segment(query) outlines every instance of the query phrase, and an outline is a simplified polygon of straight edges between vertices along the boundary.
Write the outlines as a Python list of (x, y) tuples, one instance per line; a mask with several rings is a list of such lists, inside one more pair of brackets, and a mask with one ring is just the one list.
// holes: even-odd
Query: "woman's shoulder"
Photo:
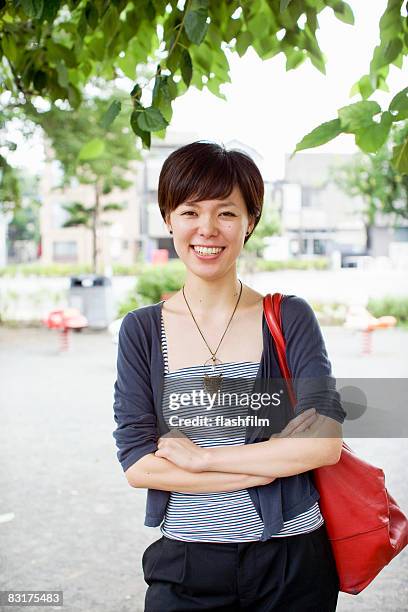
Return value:
[(159, 319), (162, 303), (162, 301), (154, 304), (144, 305), (126, 313), (122, 320), (121, 326), (121, 330), (130, 331), (134, 333), (141, 329), (145, 330), (151, 328), (155, 321)]
[(288, 328), (293, 324), (302, 322), (305, 327), (311, 324), (317, 324), (317, 318), (312, 306), (309, 301), (299, 295), (289, 294), (284, 294), (282, 299), (281, 310), (282, 324), (284, 328)]
[(282, 309), (288, 311), (300, 313), (305, 311), (314, 310), (308, 300), (298, 295), (292, 294), (283, 294), (282, 301)]

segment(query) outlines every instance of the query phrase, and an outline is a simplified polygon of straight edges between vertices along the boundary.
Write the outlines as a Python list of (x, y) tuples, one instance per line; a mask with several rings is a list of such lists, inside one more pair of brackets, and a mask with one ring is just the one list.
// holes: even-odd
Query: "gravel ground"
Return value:
[[(106, 332), (74, 334), (70, 340), (70, 350), (60, 354), (57, 333), (43, 329), (10, 329), (0, 327), (0, 368), (3, 383), (0, 387), (0, 487), (2, 492), (0, 504), (0, 589), (64, 590), (64, 610), (87, 612), (142, 612), (145, 588), (141, 567), (141, 557), (145, 548), (161, 535), (158, 528), (152, 529), (143, 526), (145, 491), (130, 489), (117, 460), (113, 436), (112, 393), (115, 376), (116, 347)], [(323, 328), (335, 375), (339, 377), (407, 376), (408, 365), (403, 358), (408, 339), (408, 333), (397, 330), (375, 335), (372, 355), (361, 357), (361, 337), (338, 328)], [(338, 611), (391, 612), (408, 610), (408, 556), (406, 550), (358, 597), (340, 594)], [(407, 439), (376, 439), (353, 439), (351, 445), (369, 460), (384, 468), (387, 476), (387, 485), (404, 510), (408, 512), (408, 487), (405, 467), (408, 462)]]

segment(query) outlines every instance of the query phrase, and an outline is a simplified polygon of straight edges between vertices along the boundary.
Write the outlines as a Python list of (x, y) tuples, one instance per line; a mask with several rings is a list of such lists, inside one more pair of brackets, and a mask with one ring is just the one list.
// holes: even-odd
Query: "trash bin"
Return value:
[(89, 275), (79, 275), (70, 278), (70, 287), (68, 297), (68, 302), (71, 307), (79, 309), (82, 314), (87, 318), (89, 328), (96, 329), (106, 329), (115, 317), (113, 302), (112, 284), (110, 278), (105, 276)]

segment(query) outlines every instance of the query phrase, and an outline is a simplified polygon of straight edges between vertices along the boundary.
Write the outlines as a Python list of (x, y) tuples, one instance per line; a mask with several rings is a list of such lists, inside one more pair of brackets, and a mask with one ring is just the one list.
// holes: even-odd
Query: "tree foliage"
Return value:
[(365, 206), (363, 216), (367, 234), (366, 245), (369, 251), (371, 240), (371, 229), (375, 226), (378, 213), (392, 215), (396, 222), (400, 219), (408, 219), (408, 175), (397, 170), (393, 162), (393, 151), (407, 141), (408, 135), (408, 126), (404, 125), (400, 127), (394, 126), (390, 135), (390, 140), (382, 146), (376, 154), (370, 153), (356, 155), (350, 163), (333, 169), (332, 175), (337, 186), (348, 195), (352, 197), (359, 196), (363, 199)]
[[(408, 52), (408, 30), (407, 5), (401, 0), (388, 0), (386, 8), (379, 22), (380, 40), (373, 53), (368, 74), (362, 76), (352, 87), (350, 95), (359, 95), (362, 99), (338, 110), (338, 117), (320, 125), (302, 139), (296, 146), (296, 151), (321, 145), (333, 139), (342, 133), (354, 134), (356, 145), (365, 153), (376, 153), (387, 141), (393, 126), (408, 119), (408, 86), (395, 94), (387, 109), (382, 109), (378, 103), (369, 99), (376, 90), (389, 91), (387, 80), (391, 64), (401, 69)], [(399, 172), (408, 174), (408, 139), (394, 147), (392, 161)]]
[[(150, 147), (152, 131), (163, 137), (172, 116), (172, 102), (190, 87), (206, 88), (215, 95), (224, 98), (219, 86), (230, 81), (227, 49), (243, 56), (251, 46), (262, 60), (284, 53), (287, 70), (295, 69), (308, 59), (320, 72), (325, 72), (325, 59), (316, 37), (320, 13), (326, 9), (331, 10), (336, 18), (349, 25), (355, 23), (351, 7), (341, 0), (184, 0), (28, 0), (0, 0), (0, 16), (1, 54), (0, 75), (6, 89), (21, 103), (39, 96), (53, 103), (66, 100), (72, 108), (78, 108), (82, 102), (86, 86), (96, 79), (111, 80), (126, 76), (134, 82), (130, 97), (130, 125), (145, 147)], [(360, 96), (361, 100), (339, 110), (338, 117), (317, 127), (297, 145), (297, 150), (321, 145), (343, 132), (354, 134), (358, 146), (365, 152), (376, 152), (386, 140), (393, 123), (406, 119), (408, 115), (408, 89), (403, 90), (394, 97), (388, 109), (382, 110), (377, 103), (368, 99), (378, 89), (385, 89), (390, 65), (401, 66), (408, 47), (408, 26), (402, 0), (388, 0), (380, 25), (380, 43), (374, 50), (369, 72), (354, 85), (352, 93)], [(104, 125), (106, 129), (123, 109), (116, 99), (107, 105)], [(396, 163), (403, 169), (407, 163), (407, 145), (395, 154)]]
[[(104, 218), (109, 211), (121, 211), (124, 207), (122, 203), (113, 201), (110, 195), (115, 188), (122, 190), (131, 186), (129, 175), (134, 160), (140, 156), (135, 145), (135, 140), (125, 115), (121, 116), (106, 129), (106, 97), (94, 96), (90, 98), (84, 98), (78, 109), (62, 110), (53, 104), (48, 111), (39, 112), (32, 106), (27, 108), (30, 119), (42, 127), (51, 145), (53, 153), (60, 163), (62, 172), (61, 188), (69, 186), (74, 178), (82, 184), (91, 186), (93, 193), (93, 205), (81, 202), (73, 202), (64, 206), (69, 216), (64, 226), (69, 227), (82, 225), (92, 231), (93, 243), (93, 266), (94, 272), (102, 271), (102, 263), (99, 258), (99, 233), (101, 226), (110, 224)], [(115, 92), (119, 104), (122, 104), (123, 92)]]

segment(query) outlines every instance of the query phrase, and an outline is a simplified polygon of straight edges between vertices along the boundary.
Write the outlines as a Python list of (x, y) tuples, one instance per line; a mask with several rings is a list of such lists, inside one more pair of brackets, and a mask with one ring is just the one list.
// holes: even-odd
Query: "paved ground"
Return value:
[[(64, 610), (87, 612), (142, 612), (145, 587), (141, 570), (141, 556), (147, 545), (160, 536), (160, 530), (143, 527), (145, 492), (129, 488), (117, 461), (113, 437), (112, 390), (115, 377), (116, 349), (105, 332), (74, 334), (70, 352), (59, 355), (57, 333), (39, 329), (10, 330), (0, 327), (0, 368), (2, 383), (0, 387), (0, 491), (0, 589), (62, 589), (64, 593)], [(374, 355), (359, 357), (361, 338), (337, 328), (325, 328), (324, 333), (336, 377), (364, 376), (377, 377), (385, 375), (407, 377), (406, 349), (408, 333), (396, 330), (376, 336), (374, 340)], [(367, 590), (357, 597), (341, 594), (338, 611), (394, 612), (408, 609), (408, 554), (405, 550), (376, 580)], [(364, 439), (351, 442), (363, 455), (385, 469), (388, 486), (403, 508), (408, 512), (408, 487), (406, 476), (408, 449), (405, 439)]]

